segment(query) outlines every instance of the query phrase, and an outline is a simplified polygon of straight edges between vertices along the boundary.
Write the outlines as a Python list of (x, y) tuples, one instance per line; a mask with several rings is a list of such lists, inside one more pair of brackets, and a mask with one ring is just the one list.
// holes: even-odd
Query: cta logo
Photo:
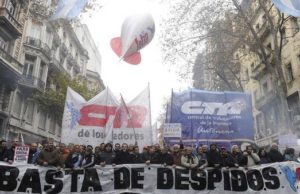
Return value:
[(201, 114), (212, 115), (218, 115), (222, 116), (231, 115), (240, 115), (243, 110), (246, 109), (246, 105), (244, 101), (233, 101), (226, 103), (213, 102), (193, 101), (187, 101), (182, 105), (181, 109), (182, 113), (187, 114), (197, 115)]
[(110, 117), (113, 117), (113, 128), (119, 128), (123, 125), (124, 125), (128, 128), (142, 128), (144, 122), (147, 116), (148, 112), (147, 108), (142, 106), (136, 105), (128, 106), (128, 111), (130, 115), (127, 115), (126, 111), (122, 109), (117, 109), (117, 107), (98, 105), (87, 105), (80, 109), (80, 118), (78, 122), (81, 126), (94, 126), (105, 127)]

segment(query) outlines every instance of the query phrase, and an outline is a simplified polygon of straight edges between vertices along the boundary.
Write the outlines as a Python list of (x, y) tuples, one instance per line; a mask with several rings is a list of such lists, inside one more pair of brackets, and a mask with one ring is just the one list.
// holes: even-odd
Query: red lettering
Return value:
[(113, 128), (119, 128), (123, 125), (127, 127), (128, 128), (141, 128), (146, 117), (147, 112), (148, 112), (146, 108), (142, 106), (129, 106), (128, 109), (130, 115), (130, 119), (128, 116), (127, 111), (123, 109), (119, 109), (116, 114), (113, 124)]
[[(96, 126), (105, 127), (105, 126), (110, 115), (115, 115), (116, 109), (116, 107), (112, 107), (100, 105), (88, 105), (81, 108), (80, 113), (81, 113), (81, 117), (78, 123), (81, 125), (86, 126)], [(103, 118), (99, 118), (91, 115), (92, 114), (99, 114), (103, 115)]]

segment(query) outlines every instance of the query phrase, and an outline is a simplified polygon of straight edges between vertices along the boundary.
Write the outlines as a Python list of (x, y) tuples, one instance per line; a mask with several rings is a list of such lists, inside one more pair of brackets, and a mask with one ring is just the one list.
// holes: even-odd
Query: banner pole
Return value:
[[(125, 108), (129, 121), (131, 121), (131, 116), (127, 106), (122, 96), (122, 94), (120, 94), (122, 103), (124, 104)], [(133, 132), (134, 134), (135, 144), (137, 147), (138, 143), (137, 142), (135, 129), (133, 125), (132, 126)]]

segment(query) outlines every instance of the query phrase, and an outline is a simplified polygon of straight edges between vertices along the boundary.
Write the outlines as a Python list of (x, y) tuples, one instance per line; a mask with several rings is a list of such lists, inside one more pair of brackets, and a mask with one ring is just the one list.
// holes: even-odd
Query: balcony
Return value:
[(275, 91), (273, 90), (269, 91), (268, 91), (263, 94), (256, 99), (255, 105), (258, 110), (261, 110), (262, 108), (267, 106), (270, 105), (271, 102), (275, 102), (274, 101), (277, 97), (277, 95)]
[(35, 77), (31, 75), (23, 75), (19, 82), (19, 84), (21, 87), (25, 87), (28, 92), (28, 89), (32, 89), (32, 90), (36, 89), (42, 92), (44, 91), (45, 86), (45, 82), (40, 79), (40, 78)]
[(47, 43), (46, 43), (41, 42), (41, 40), (37, 38), (31, 37), (27, 37), (25, 38), (25, 42), (24, 44), (35, 48), (36, 49), (40, 50), (47, 58), (51, 58), (51, 54), (52, 52), (50, 48)]
[(67, 74), (66, 70), (65, 70), (61, 64), (61, 62), (59, 62), (59, 59), (58, 61), (53, 53), (52, 55), (49, 67), (50, 70), (54, 70), (53, 71), (62, 73)]
[(257, 79), (263, 75), (265, 74), (266, 66), (264, 63), (258, 63), (260, 64), (256, 64), (253, 68), (250, 69), (252, 70), (251, 74), (251, 78), (256, 79)]
[(18, 75), (20, 76), (22, 73), (23, 69), (23, 65), (13, 57), (6, 51), (4, 49), (0, 48), (0, 63), (5, 65), (3, 66), (5, 66), (10, 69)]
[(21, 25), (14, 16), (10, 12), (11, 7), (8, 0), (0, 0), (0, 32), (6, 39), (10, 41), (11, 40), (17, 39), (18, 37), (22, 35), (22, 27)]

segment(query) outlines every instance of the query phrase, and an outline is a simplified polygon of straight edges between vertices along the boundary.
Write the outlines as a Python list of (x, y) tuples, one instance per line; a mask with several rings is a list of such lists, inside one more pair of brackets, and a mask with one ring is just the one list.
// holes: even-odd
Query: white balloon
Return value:
[(124, 22), (122, 26), (121, 36), (122, 44), (122, 57), (131, 55), (133, 53), (140, 50), (141, 49), (147, 45), (153, 39), (155, 31), (155, 26), (153, 18), (150, 14), (143, 15), (139, 14), (140, 15), (133, 15), (127, 18)]

